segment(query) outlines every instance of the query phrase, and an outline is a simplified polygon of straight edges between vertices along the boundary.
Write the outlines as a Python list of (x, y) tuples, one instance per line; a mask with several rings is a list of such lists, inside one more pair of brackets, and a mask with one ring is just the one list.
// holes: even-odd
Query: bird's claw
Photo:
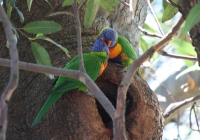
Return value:
[(121, 72), (127, 72), (127, 69), (125, 68), (122, 68), (118, 69), (119, 74)]

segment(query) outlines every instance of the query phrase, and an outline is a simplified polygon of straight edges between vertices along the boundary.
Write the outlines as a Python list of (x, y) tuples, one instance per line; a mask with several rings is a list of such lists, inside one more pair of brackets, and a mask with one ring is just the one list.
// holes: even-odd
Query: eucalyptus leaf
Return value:
[(107, 0), (100, 0), (100, 3), (99, 1), (100, 6), (104, 8), (105, 10), (110, 12), (114, 12), (114, 9), (111, 4), (111, 1)]
[(51, 34), (57, 32), (61, 30), (61, 25), (53, 21), (33, 21), (35, 22), (31, 22), (25, 25), (23, 28), (26, 32), (34, 34), (40, 34), (38, 33), (47, 34)]
[(175, 45), (176, 46), (175, 49), (179, 54), (185, 55), (189, 55), (196, 56), (196, 50), (195, 52), (194, 48), (191, 43), (178, 39), (176, 39), (170, 42), (171, 45)]
[(30, 11), (33, 0), (27, 0), (28, 11), (29, 10)]
[(70, 57), (69, 52), (66, 48), (52, 40), (52, 39), (41, 34), (38, 34), (35, 39), (40, 39), (48, 41), (52, 43), (64, 51), (66, 55), (70, 58), (71, 56)]
[(63, 5), (62, 3), (63, 8), (64, 6), (68, 6), (72, 5), (72, 4), (74, 0), (64, 0)]
[(144, 29), (146, 29), (150, 31), (155, 33), (157, 31), (151, 27), (147, 24), (145, 22), (144, 27)]
[(96, 14), (98, 10), (99, 4), (99, 0), (87, 0), (86, 5), (86, 9), (84, 19), (84, 24), (86, 28), (89, 28), (92, 24), (96, 16)]
[[(31, 48), (37, 63), (38, 64), (46, 66), (52, 66), (50, 58), (48, 53), (45, 48), (36, 42), (31, 42)], [(54, 76), (50, 74), (46, 74), (50, 79), (54, 79)]]
[(7, 3), (7, 16), (10, 20), (11, 17), (11, 13), (13, 9), (13, 8), (10, 3)]
[(190, 10), (190, 11), (186, 19), (184, 28), (183, 29), (183, 38), (184, 38), (187, 32), (191, 30), (193, 26), (200, 22), (200, 15), (199, 17), (200, 13), (200, 3), (196, 5)]
[(15, 6), (14, 8), (15, 8), (20, 18), (20, 21), (23, 22), (24, 22), (24, 16), (22, 12), (18, 9), (19, 8)]
[(139, 45), (143, 52), (143, 53), (147, 51), (149, 49), (148, 45), (144, 39), (143, 39), (141, 35), (140, 38)]
[[(178, 13), (178, 8), (177, 8), (173, 6), (168, 3), (163, 3), (164, 7), (163, 5), (164, 11), (162, 18), (162, 22), (164, 22), (171, 19), (173, 17)], [(177, 4), (178, 2), (178, 0), (172, 0), (173, 2)]]

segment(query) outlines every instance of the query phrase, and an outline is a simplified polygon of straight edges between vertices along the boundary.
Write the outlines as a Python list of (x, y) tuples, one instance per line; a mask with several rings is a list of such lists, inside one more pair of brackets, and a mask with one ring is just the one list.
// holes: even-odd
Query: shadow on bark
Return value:
[[(39, 110), (49, 94), (45, 94), (46, 98), (42, 100), (37, 99), (37, 97), (31, 99), (36, 100), (35, 104), (27, 104), (28, 107), (24, 109), (25, 114), (21, 113), (17, 115), (10, 111), (16, 108), (10, 109), (9, 121), (9, 125), (7, 135), (7, 139), (14, 139), (45, 140), (43, 139), (52, 140), (64, 139), (69, 140), (98, 140), (96, 139), (104, 140), (108, 140), (113, 139), (112, 128), (112, 122), (108, 115), (97, 101), (91, 97), (84, 94), (75, 90), (69, 91), (71, 92), (66, 92), (53, 106), (43, 118), (39, 124), (33, 128), (30, 127)], [(129, 88), (127, 96), (126, 123), (126, 128), (128, 140), (129, 139), (147, 140), (152, 139), (160, 139), (162, 134), (163, 124), (163, 120), (161, 112), (157, 98), (153, 92), (149, 87), (145, 81), (136, 75), (135, 75), (133, 80)], [(115, 106), (116, 100), (117, 88), (124, 74), (116, 72), (119, 68), (116, 64), (110, 63), (104, 73), (100, 76), (96, 82), (110, 100)], [(16, 102), (17, 98), (12, 102)]]

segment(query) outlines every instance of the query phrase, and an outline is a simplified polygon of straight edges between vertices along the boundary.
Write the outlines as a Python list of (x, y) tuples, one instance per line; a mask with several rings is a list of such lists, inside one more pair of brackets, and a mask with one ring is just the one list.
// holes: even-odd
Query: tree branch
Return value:
[(199, 94), (195, 96), (184, 100), (179, 102), (173, 103), (170, 104), (166, 109), (163, 115), (163, 116), (165, 119), (177, 111), (181, 108), (182, 108), (190, 103), (194, 102), (200, 99), (200, 94)]
[(164, 56), (167, 56), (172, 58), (183, 59), (187, 60), (198, 61), (198, 58), (190, 56), (181, 55), (175, 54), (170, 54), (164, 51), (161, 51), (158, 53)]
[(77, 41), (78, 49), (79, 65), (79, 70), (83, 72), (86, 72), (84, 66), (83, 58), (82, 49), (82, 45), (81, 30), (81, 26), (79, 16), (79, 9), (78, 11), (79, 5), (78, 7), (77, 2), (78, 1), (74, 0), (74, 2), (72, 6), (74, 11), (75, 22), (76, 26), (77, 34)]
[(47, 15), (46, 17), (56, 16), (59, 15), (64, 15), (62, 14), (67, 15), (74, 17), (74, 14), (70, 12), (62, 11), (58, 12), (55, 12)]
[(0, 3), (0, 17), (3, 24), (4, 30), (9, 44), (9, 48), (11, 60), (10, 68), (11, 66), (10, 78), (8, 83), (1, 96), (0, 107), (0, 138), (1, 140), (5, 140), (6, 138), (7, 120), (8, 107), (8, 103), (13, 93), (17, 87), (18, 85), (19, 76), (18, 61), (18, 52), (16, 46), (15, 40), (14, 39), (13, 34), (10, 23), (7, 17), (4, 9), (2, 5)]
[[(107, 112), (112, 119), (113, 119), (113, 114), (114, 116), (115, 109), (111, 103), (108, 99), (98, 87), (88, 75), (84, 72), (73, 70), (67, 70), (59, 68), (44, 66), (36, 64), (31, 63), (21, 62), (19, 60), (19, 69), (25, 70), (28, 71), (36, 72), (46, 74), (51, 74), (57, 76), (63, 76), (72, 78), (77, 79), (84, 83), (89, 89), (93, 94), (94, 92), (95, 97), (101, 104)], [(11, 60), (5, 59), (0, 58), (0, 66), (9, 67), (10, 67)]]
[(147, 2), (149, 6), (151, 12), (155, 20), (160, 31), (163, 36), (164, 34), (164, 33), (159, 23), (157, 18), (151, 5), (150, 0), (147, 0)]
[[(124, 135), (125, 128), (124, 127), (125, 117), (124, 112), (125, 114), (125, 104), (126, 94), (129, 86), (131, 82), (133, 76), (138, 69), (140, 65), (144, 63), (146, 61), (153, 56), (154, 53), (163, 47), (170, 41), (173, 36), (175, 36), (178, 30), (182, 24), (184, 20), (182, 17), (181, 17), (179, 21), (175, 24), (171, 31), (167, 34), (158, 42), (149, 49), (140, 57), (132, 63), (118, 87), (117, 105), (116, 110), (114, 117), (114, 129), (121, 129), (119, 130), (114, 130), (118, 137), (114, 138), (116, 140), (121, 138), (125, 139), (127, 138), (124, 138), (125, 133)], [(121, 134), (118, 134), (119, 133)]]

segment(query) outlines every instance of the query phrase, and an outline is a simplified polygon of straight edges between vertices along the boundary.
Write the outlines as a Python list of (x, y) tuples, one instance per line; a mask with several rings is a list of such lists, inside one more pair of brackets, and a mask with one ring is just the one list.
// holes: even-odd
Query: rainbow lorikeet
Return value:
[[(138, 58), (137, 55), (129, 41), (124, 37), (119, 35), (117, 35), (116, 31), (113, 29), (108, 27), (104, 27), (100, 32), (98, 36), (98, 39), (100, 39), (104, 41), (106, 43), (111, 45), (107, 45), (109, 46), (110, 55), (109, 56), (109, 61), (122, 65), (124, 68), (121, 70), (119, 71), (126, 71), (133, 62)], [(113, 41), (110, 43), (109, 44), (109, 40), (107, 40), (107, 36), (111, 36), (116, 39), (111, 39), (115, 41)], [(140, 77), (141, 76), (140, 72), (138, 69), (137, 73)]]
[[(83, 56), (84, 65), (86, 72), (90, 77), (94, 82), (102, 73), (106, 67), (109, 54), (109, 50), (107, 44), (100, 39), (95, 42), (91, 53), (84, 53)], [(78, 90), (83, 92), (87, 92), (88, 90), (85, 84), (78, 80), (71, 78), (59, 76), (59, 77), (53, 89), (53, 90), (43, 106), (32, 124), (32, 127), (36, 125), (40, 121), (43, 116), (48, 110), (61, 96), (61, 95), (67, 91), (74, 89), (78, 89)], [(64, 68), (65, 69), (75, 70), (79, 70), (79, 61), (78, 56), (76, 56), (69, 62), (68, 62)]]

